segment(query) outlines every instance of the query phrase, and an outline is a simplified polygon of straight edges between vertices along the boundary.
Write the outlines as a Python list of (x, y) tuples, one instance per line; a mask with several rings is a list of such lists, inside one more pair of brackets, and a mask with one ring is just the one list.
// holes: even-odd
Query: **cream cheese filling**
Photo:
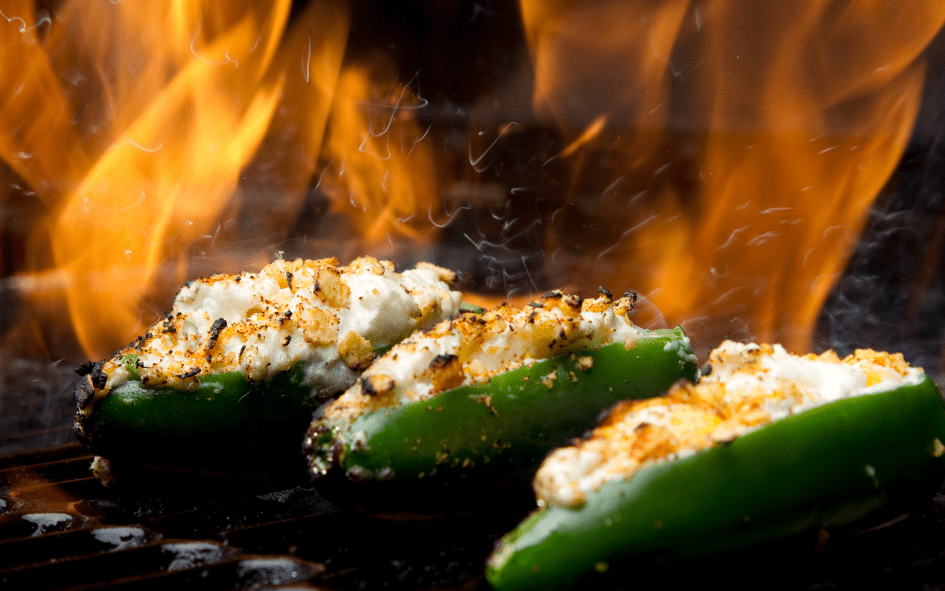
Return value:
[[(550, 357), (572, 353), (618, 342), (631, 346), (644, 334), (627, 316), (634, 305), (630, 297), (614, 299), (608, 295), (586, 300), (552, 291), (541, 299), (525, 307), (499, 306), (480, 315), (466, 314), (454, 320), (441, 323), (429, 331), (414, 334), (377, 359), (360, 380), (324, 411), (324, 419), (333, 424), (351, 423), (362, 414), (385, 407), (433, 398), (440, 392), (465, 385), (486, 382), (494, 376)], [(684, 357), (690, 355), (682, 347), (678, 353)]]
[(190, 282), (179, 292), (166, 319), (153, 325), (142, 338), (118, 353), (102, 367), (108, 377), (106, 389), (116, 388), (138, 374), (142, 383), (152, 387), (168, 386), (185, 391), (196, 388), (201, 375), (238, 371), (254, 382), (264, 381), (301, 363), (304, 373), (304, 385), (312, 387), (314, 395), (335, 393), (349, 387), (374, 358), (374, 348), (388, 347), (418, 329), (429, 327), (458, 313), (461, 293), (449, 290), (453, 272), (425, 263), (397, 274), (392, 263), (365, 256), (340, 267), (336, 259), (275, 261), (256, 273), (245, 272), (237, 275), (217, 275)]
[(534, 486), (539, 503), (571, 507), (580, 506), (590, 492), (611, 480), (630, 479), (642, 466), (688, 456), (758, 429), (775, 421), (811, 408), (845, 398), (867, 395), (921, 382), (924, 377), (922, 369), (909, 367), (900, 354), (893, 355), (862, 349), (842, 360), (832, 351), (819, 355), (794, 356), (779, 345), (743, 344), (727, 341), (710, 354), (711, 372), (701, 378), (698, 385), (677, 385), (665, 397), (641, 401), (626, 401), (615, 407), (590, 437), (572, 446), (560, 448), (548, 456), (536, 475)]

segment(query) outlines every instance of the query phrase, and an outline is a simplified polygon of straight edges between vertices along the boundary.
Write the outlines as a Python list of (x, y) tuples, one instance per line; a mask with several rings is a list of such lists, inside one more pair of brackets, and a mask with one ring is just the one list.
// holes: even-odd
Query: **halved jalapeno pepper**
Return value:
[[(696, 557), (744, 547), (813, 530), (875, 525), (909, 511), (928, 499), (945, 480), (945, 409), (940, 391), (928, 377), (918, 377), (886, 387), (874, 385), (864, 394), (832, 401), (800, 411), (738, 436), (723, 421), (715, 426), (722, 440), (700, 451), (657, 451), (660, 442), (652, 427), (662, 421), (659, 409), (667, 405), (643, 403), (629, 410), (618, 407), (594, 436), (576, 447), (554, 452), (540, 470), (535, 482), (543, 505), (499, 542), (487, 565), (486, 578), (497, 591), (566, 587), (615, 561), (636, 561), (641, 564)], [(605, 447), (621, 454), (630, 476), (619, 477), (621, 460), (602, 461), (596, 472), (578, 469), (586, 482), (569, 486), (568, 468), (551, 464), (569, 455), (571, 461), (602, 450), (589, 442), (605, 436), (616, 442), (620, 431), (629, 440)], [(688, 403), (698, 387), (676, 389), (669, 397)], [(689, 420), (685, 413), (673, 409), (668, 420)], [(737, 409), (738, 401), (724, 412), (750, 413), (751, 409)], [(662, 460), (646, 462), (648, 449)]]
[(316, 478), (333, 472), (372, 490), (380, 497), (400, 485), (407, 496), (418, 496), (424, 488), (441, 497), (446, 484), (453, 490), (442, 505), (511, 483), (527, 480), (548, 451), (587, 430), (602, 411), (620, 399), (652, 397), (680, 379), (694, 380), (699, 370), (683, 329), (644, 330), (636, 327), (624, 317), (632, 306), (632, 298), (584, 300), (554, 292), (525, 308), (503, 306), (479, 315), (469, 314), (403, 341), (374, 363), (353, 388), (318, 413), (305, 442), (311, 469)]
[(397, 274), (392, 264), (364, 256), (343, 267), (334, 258), (317, 261), (276, 261), (257, 273), (217, 275), (188, 283), (177, 296), (172, 312), (149, 329), (146, 334), (108, 360), (84, 366), (75, 393), (77, 408), (75, 434), (99, 456), (93, 468), (103, 482), (113, 479), (117, 463), (129, 468), (208, 471), (217, 468), (242, 471), (273, 462), (277, 456), (297, 458), (300, 440), (316, 406), (350, 386), (377, 355), (414, 330), (458, 314), (460, 293), (448, 289), (453, 273), (428, 264)]

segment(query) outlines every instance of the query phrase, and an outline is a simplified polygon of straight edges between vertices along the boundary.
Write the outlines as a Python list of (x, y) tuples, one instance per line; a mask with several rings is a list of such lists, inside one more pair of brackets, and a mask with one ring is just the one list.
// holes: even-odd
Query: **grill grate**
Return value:
[[(139, 491), (121, 494), (105, 489), (89, 476), (90, 455), (77, 443), (0, 457), (0, 587), (14, 589), (167, 589), (177, 585), (207, 589), (407, 589), (448, 588), (475, 591), (489, 588), (482, 578), (482, 564), (494, 541), (522, 518), (521, 511), (498, 511), (413, 521), (380, 520), (336, 507), (313, 490), (303, 470), (183, 490)], [(921, 514), (879, 531), (830, 541), (825, 551), (813, 550), (813, 540), (787, 543), (670, 568), (620, 564), (588, 581), (585, 588), (628, 588), (658, 582), (662, 588), (704, 587), (714, 581), (730, 588), (815, 589), (945, 589), (945, 494), (939, 493)]]
[(83, 447), (75, 444), (0, 457), (0, 587), (40, 589), (92, 589), (96, 588), (165, 589), (178, 584), (210, 589), (271, 588), (365, 588), (482, 587), (481, 565), (497, 536), (514, 525), (521, 515), (461, 516), (422, 521), (386, 521), (339, 509), (313, 490), (304, 471), (205, 485), (191, 490), (174, 489), (117, 493), (104, 488), (88, 474), (91, 458)]

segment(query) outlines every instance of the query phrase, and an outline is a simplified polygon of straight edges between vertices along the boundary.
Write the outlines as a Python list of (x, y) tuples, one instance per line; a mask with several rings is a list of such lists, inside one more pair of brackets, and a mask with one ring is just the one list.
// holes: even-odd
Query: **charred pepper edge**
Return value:
[[(683, 354), (692, 353), (682, 328), (647, 331), (630, 350), (621, 342), (547, 359), (494, 376), (489, 382), (463, 386), (443, 392), (433, 398), (367, 412), (348, 424), (337, 425), (316, 417), (305, 439), (305, 451), (314, 477), (342, 470), (350, 480), (407, 480), (448, 474), (465, 478), (484, 467), (496, 474), (499, 464), (529, 477), (546, 452), (591, 427), (602, 410), (629, 396), (639, 398), (655, 396), (680, 379), (695, 380), (698, 374), (696, 362)], [(574, 401), (598, 400), (578, 413)], [(541, 381), (553, 372), (556, 377), (548, 383)], [(581, 357), (593, 357), (593, 363), (582, 363)], [(624, 364), (637, 367), (628, 373), (623, 370)]]
[[(728, 442), (683, 458), (645, 466), (628, 481), (610, 481), (588, 494), (585, 504), (578, 508), (551, 506), (538, 509), (499, 542), (487, 563), (486, 578), (499, 591), (567, 586), (593, 571), (596, 564), (635, 557), (644, 564), (674, 558), (692, 558), (800, 534), (819, 527), (846, 527), (899, 513), (933, 494), (945, 479), (945, 405), (938, 389), (927, 375), (923, 382), (825, 404), (785, 418)], [(824, 453), (823, 442), (828, 433), (835, 443), (830, 454)]]

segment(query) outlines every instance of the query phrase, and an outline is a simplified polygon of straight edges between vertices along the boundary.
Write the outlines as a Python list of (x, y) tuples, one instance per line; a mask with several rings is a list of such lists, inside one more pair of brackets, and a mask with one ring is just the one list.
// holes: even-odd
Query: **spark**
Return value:
[(737, 292), (747, 290), (748, 288), (742, 285), (739, 285), (721, 295), (710, 304), (708, 308), (713, 308), (719, 305), (732, 296)]
[(845, 225), (835, 225), (829, 227), (825, 229), (822, 235), (824, 239), (828, 238), (828, 234), (832, 234), (837, 232), (841, 232), (848, 227)]
[(362, 206), (358, 204), (355, 198), (355, 194), (352, 190), (349, 194), (349, 201), (352, 207), (356, 209), (359, 209), (363, 211), (367, 211), (367, 205)]
[(717, 248), (717, 250), (722, 250), (730, 246), (736, 237), (737, 235), (750, 228), (753, 227), (753, 224), (749, 224), (749, 225), (739, 228), (733, 231), (730, 235), (726, 243)]
[(311, 49), (311, 36), (308, 37), (307, 52), (305, 57), (303, 60), (302, 65), (303, 77), (306, 83), (309, 83), (310, 71)]
[(808, 261), (808, 259), (812, 253), (816, 250), (817, 250), (817, 247), (811, 247), (805, 254), (802, 260), (802, 266), (806, 266)]
[(470, 164), (477, 173), (483, 173), (489, 166), (485, 166), (480, 169), (478, 166), (482, 160), (493, 148), (498, 142), (508, 131), (513, 126), (519, 127), (518, 123), (513, 121), (505, 125), (490, 145), (481, 153), (479, 157), (474, 159), (472, 153), (472, 147), (470, 144), (468, 151)]
[(221, 228), (219, 221), (217, 226), (213, 233), (214, 234), (207, 234), (203, 237), (211, 240), (211, 249), (215, 244), (215, 242)]
[(538, 225), (539, 227), (542, 223), (540, 219), (534, 219), (530, 224), (517, 233), (507, 237), (507, 241), (511, 241), (525, 235), (528, 232)]
[(156, 152), (163, 147), (161, 142), (158, 142), (157, 146), (153, 148), (149, 148), (142, 145), (129, 138), (126, 138), (125, 141), (130, 144), (144, 151), (152, 153)]
[(200, 55), (197, 50), (197, 44), (200, 34), (200, 28), (199, 26), (191, 40), (190, 47), (191, 53), (199, 60), (209, 65), (221, 66), (231, 62), (235, 62), (237, 68), (238, 66), (238, 61), (231, 59), (228, 53), (223, 56), (227, 59), (220, 61), (214, 61), (206, 58)]
[(52, 22), (48, 14), (43, 16), (32, 25), (28, 27), (24, 19), (16, 16), (8, 16), (0, 10), (0, 17), (4, 18), (8, 22), (18, 21), (20, 24), (18, 32), (24, 33), (38, 29), (41, 25), (46, 24), (51, 26)]
[[(416, 72), (409, 82), (402, 86), (400, 94), (393, 105), (381, 104), (359, 101), (359, 104), (365, 105), (374, 108), (383, 108), (390, 109), (390, 114), (382, 128), (376, 132), (371, 129), (368, 130), (359, 147), (359, 152), (370, 154), (382, 160), (388, 160), (392, 158), (392, 155), (389, 143), (389, 135), (384, 144), (387, 154), (383, 155), (366, 150), (365, 148), (368, 143), (368, 136), (375, 138), (379, 138), (388, 133), (397, 117), (397, 113), (401, 108), (406, 109), (419, 109), (426, 106), (430, 103), (420, 95), (418, 76), (419, 72)], [(416, 105), (407, 105), (403, 104), (407, 91), (417, 80), (417, 88), (416, 97), (420, 102)], [(422, 137), (417, 140), (417, 143), (424, 138)]]
[(628, 202), (627, 207), (628, 209), (632, 209), (635, 203), (645, 195), (649, 192), (645, 189), (632, 196)]
[(332, 165), (334, 161), (329, 161), (327, 165), (323, 169), (318, 176), (317, 181), (315, 185), (312, 189), (313, 192), (315, 192), (319, 189), (323, 179), (328, 170)]
[(442, 229), (450, 225), (456, 216), (462, 211), (471, 209), (471, 203), (467, 202), (467, 204), (458, 208), (452, 212), (447, 214), (447, 220), (442, 224), (435, 221), (432, 212), (432, 201), (428, 207), (428, 218), (431, 223), (438, 228)]
[(595, 270), (599, 261), (619, 246), (627, 236), (640, 229), (648, 225), (660, 216), (657, 214), (653, 214), (629, 229), (623, 232), (618, 240), (614, 244), (600, 252), (597, 257), (595, 263)]
[[(403, 109), (412, 110), (421, 109), (429, 105), (429, 101), (421, 96), (420, 92), (418, 79), (419, 71), (417, 71), (411, 79), (406, 84), (402, 86), (401, 94), (394, 106), (387, 103), (379, 103), (371, 101), (357, 101), (357, 104), (365, 106), (385, 109), (398, 110)], [(401, 104), (406, 92), (415, 81), (417, 81), (417, 90), (416, 97), (419, 102), (415, 105)]]
[(381, 135), (374, 135), (369, 129), (362, 138), (362, 141), (358, 149), (359, 152), (371, 155), (381, 160), (390, 160), (392, 157), (392, 153), (389, 144), (389, 138), (385, 139), (384, 145), (387, 154), (383, 155), (378, 152), (368, 150), (367, 148), (370, 144), (369, 137), (379, 138)]
[(410, 157), (418, 143), (425, 139), (429, 133), (432, 127), (432, 124), (429, 124), (423, 134), (418, 138), (412, 142), (412, 144), (410, 148), (405, 155), (405, 159)]
[(762, 234), (753, 238), (746, 243), (746, 246), (756, 247), (757, 246), (761, 246), (777, 238), (780, 234), (776, 232), (770, 231)]
[(501, 233), (505, 234), (518, 220), (518, 218), (513, 218), (509, 220), (503, 220), (501, 216), (497, 216), (494, 214), (491, 216), (497, 221), (501, 223), (502, 227)]
[(709, 271), (712, 277), (717, 279), (725, 277), (730, 274), (730, 268), (726, 263), (724, 271), (719, 271), (718, 267), (710, 267)]
[(617, 187), (625, 177), (621, 176), (615, 180), (603, 190), (601, 196), (605, 196)]

